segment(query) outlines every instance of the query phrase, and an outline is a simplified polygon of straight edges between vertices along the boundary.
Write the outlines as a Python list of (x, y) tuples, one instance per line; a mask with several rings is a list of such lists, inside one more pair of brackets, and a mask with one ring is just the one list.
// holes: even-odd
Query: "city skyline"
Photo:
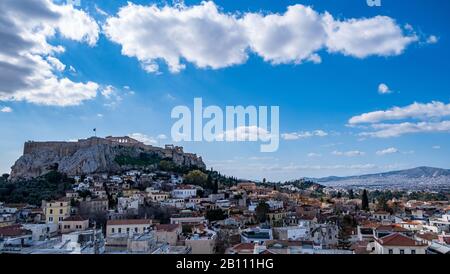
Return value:
[[(222, 107), (229, 105), (275, 105), (280, 107), (280, 146), (276, 153), (260, 153), (259, 143), (238, 142), (233, 143), (181, 142), (176, 144), (203, 157), (206, 165), (231, 176), (256, 180), (266, 179), (277, 181), (306, 177), (339, 176), (372, 173), (423, 166), (448, 168), (450, 120), (449, 80), (445, 72), (449, 70), (447, 3), (416, 1), (407, 4), (384, 0), (381, 7), (370, 7), (363, 1), (331, 3), (327, 1), (242, 1), (238, 3), (227, 1), (202, 2), (192, 1), (169, 3), (150, 1), (82, 1), (80, 6), (63, 5), (65, 1), (35, 1), (33, 9), (14, 1), (3, 1), (0, 5), (6, 12), (0, 16), (2, 24), (11, 26), (0, 40), (10, 42), (0, 49), (1, 68), (7, 73), (0, 77), (0, 125), (4, 130), (1, 144), (0, 172), (7, 172), (22, 152), (26, 140), (73, 140), (92, 136), (94, 127), (98, 136), (129, 136), (149, 144), (161, 146), (171, 143), (170, 129), (174, 121), (170, 116), (172, 108), (178, 105), (193, 107), (194, 97), (203, 98), (204, 104)], [(428, 20), (433, 12), (433, 21)]]

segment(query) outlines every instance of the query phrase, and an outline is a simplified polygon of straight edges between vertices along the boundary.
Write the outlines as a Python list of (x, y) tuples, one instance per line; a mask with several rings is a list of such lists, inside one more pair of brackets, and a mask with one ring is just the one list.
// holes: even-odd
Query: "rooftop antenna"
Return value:
[(97, 129), (95, 128), (93, 129), (95, 137), (97, 137)]

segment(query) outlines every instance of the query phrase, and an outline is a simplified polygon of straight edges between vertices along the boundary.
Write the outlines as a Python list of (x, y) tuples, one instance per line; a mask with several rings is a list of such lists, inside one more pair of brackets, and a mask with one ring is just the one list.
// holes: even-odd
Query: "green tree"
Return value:
[(173, 171), (176, 167), (175, 163), (174, 163), (171, 161), (165, 160), (161, 160), (159, 163), (159, 168), (164, 171)]
[(206, 213), (206, 217), (210, 222), (213, 221), (224, 220), (227, 216), (224, 212), (223, 210), (219, 209), (211, 209), (213, 210), (208, 210)]
[(213, 193), (213, 194), (217, 194), (218, 192), (219, 187), (218, 184), (218, 180), (216, 180), (218, 179), (214, 180), (213, 191), (212, 189)]
[(350, 247), (351, 246), (350, 237), (347, 231), (342, 227), (341, 227), (338, 234), (338, 248), (341, 249), (348, 250)]
[(269, 205), (265, 202), (261, 201), (257, 206), (255, 210), (256, 217), (260, 223), (266, 222), (267, 218), (267, 214), (268, 214), (270, 209)]
[(362, 198), (362, 210), (366, 210), (365, 211), (369, 210), (369, 200), (367, 190), (364, 189), (363, 191)]
[(354, 193), (352, 189), (350, 189), (348, 193), (349, 195), (349, 199), (354, 199)]
[(184, 176), (184, 182), (187, 184), (197, 185), (200, 186), (205, 187), (208, 179), (208, 175), (199, 170), (193, 170)]

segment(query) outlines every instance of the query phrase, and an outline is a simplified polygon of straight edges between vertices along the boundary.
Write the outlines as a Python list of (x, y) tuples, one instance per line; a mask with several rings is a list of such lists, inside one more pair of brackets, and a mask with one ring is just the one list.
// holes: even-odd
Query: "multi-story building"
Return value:
[(149, 230), (152, 224), (152, 219), (125, 219), (123, 220), (108, 220), (106, 230), (106, 236), (109, 237), (115, 234), (125, 234), (131, 235), (135, 233), (141, 234)]
[(85, 218), (80, 217), (82, 216), (77, 215), (75, 216), (70, 216), (64, 219), (61, 223), (61, 233), (67, 233), (75, 231), (81, 231), (86, 230), (89, 226), (89, 219)]
[(59, 229), (61, 229), (60, 223), (66, 218), (70, 216), (70, 202), (71, 201), (66, 198), (64, 199), (57, 200), (51, 201), (42, 201), (42, 208), (44, 212), (45, 218), (47, 224), (52, 223), (57, 224), (59, 225)]
[(418, 241), (403, 234), (399, 233), (394, 233), (387, 236), (380, 238), (376, 238), (374, 244), (375, 242), (375, 248), (374, 253), (377, 254), (425, 254), (428, 246), (425, 242)]
[(196, 197), (197, 193), (197, 189), (191, 186), (180, 186), (172, 191), (172, 197), (175, 198), (188, 199), (186, 198)]
[(176, 246), (180, 234), (181, 234), (182, 230), (182, 226), (178, 224), (159, 224), (155, 226), (156, 230), (156, 234), (157, 240), (158, 242), (167, 243), (172, 246)]

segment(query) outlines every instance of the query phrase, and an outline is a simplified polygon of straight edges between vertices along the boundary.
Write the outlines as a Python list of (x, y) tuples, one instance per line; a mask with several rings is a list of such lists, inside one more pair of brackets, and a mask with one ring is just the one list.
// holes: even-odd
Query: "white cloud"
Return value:
[(213, 2), (203, 2), (202, 4), (190, 7), (181, 6), (175, 7), (167, 6), (160, 8), (155, 5), (143, 6), (130, 3), (120, 9), (116, 17), (109, 17), (104, 27), (106, 35), (113, 41), (122, 45), (122, 54), (138, 58), (146, 71), (151, 72), (159, 71), (156, 60), (160, 59), (165, 61), (171, 72), (178, 72), (186, 66), (180, 62), (182, 58), (201, 68), (210, 68), (217, 69), (245, 62), (247, 58), (246, 50), (247, 44), (246, 38), (242, 33), (242, 29), (233, 16), (221, 13)]
[(178, 72), (185, 68), (185, 62), (189, 62), (200, 68), (217, 69), (245, 63), (250, 52), (254, 52), (268, 62), (275, 64), (293, 63), (297, 64), (308, 61), (318, 64), (323, 60), (317, 53), (324, 49), (336, 53), (362, 58), (373, 55), (388, 56), (401, 54), (409, 44), (418, 40), (412, 29), (407, 29), (411, 34), (405, 34), (402, 28), (391, 17), (381, 16), (370, 18), (338, 20), (328, 13), (319, 13), (310, 7), (298, 4), (289, 6), (284, 13), (256, 13), (252, 12), (236, 13), (224, 13), (210, 0), (197, 5), (189, 6), (182, 4), (161, 7), (156, 5), (144, 6), (130, 3), (120, 9), (116, 15), (107, 19), (103, 29), (110, 40), (122, 45), (122, 54), (139, 60), (143, 69), (150, 73), (159, 73), (159, 61), (165, 62), (171, 72)]
[(437, 101), (433, 101), (433, 102), (425, 104), (421, 103), (414, 103), (410, 105), (403, 107), (394, 107), (388, 110), (382, 111), (377, 111), (366, 113), (356, 116), (352, 117), (349, 121), (350, 124), (375, 123), (390, 120), (400, 120), (410, 118), (416, 119), (437, 118), (448, 116), (450, 116), (450, 104), (446, 104)]
[(109, 14), (100, 8), (95, 4), (95, 11), (99, 14), (103, 16), (108, 16)]
[(312, 131), (302, 131), (298, 132), (286, 133), (281, 134), (281, 137), (285, 140), (296, 140), (309, 138), (314, 137), (324, 137), (328, 135), (328, 133), (323, 130), (316, 130)]
[(369, 170), (378, 168), (376, 165), (372, 164), (361, 164), (343, 165), (339, 164), (333, 165), (299, 165), (295, 164), (283, 165), (283, 166), (276, 164), (278, 165), (259, 167), (260, 170), (269, 171), (294, 171), (317, 170)]
[(434, 35), (430, 35), (427, 39), (426, 43), (427, 42), (429, 44), (435, 44), (437, 43), (439, 39), (438, 37)]
[(101, 90), (101, 93), (104, 97), (109, 98), (116, 92), (114, 87), (110, 85), (107, 86)]
[(0, 110), (0, 112), (5, 113), (9, 113), (13, 112), (13, 109), (11, 107), (5, 106), (6, 107), (2, 107)]
[(167, 139), (167, 136), (163, 134), (160, 134), (155, 137), (151, 136), (141, 133), (131, 133), (133, 134), (128, 134), (128, 136), (141, 142), (147, 145), (158, 145), (160, 140), (164, 140)]
[(267, 130), (263, 128), (255, 126), (240, 126), (232, 130), (228, 130), (216, 135), (216, 139), (219, 141), (228, 140), (235, 140), (240, 141), (253, 140), (257, 141), (258, 140), (265, 141), (270, 140), (271, 136), (272, 137), (271, 133)]
[(319, 153), (308, 153), (307, 156), (311, 158), (316, 157), (320, 157), (323, 155)]
[(154, 138), (150, 136), (140, 133), (131, 133), (133, 134), (129, 134), (128, 136), (141, 142), (147, 145), (157, 145), (158, 143), (158, 141)]
[(366, 153), (361, 151), (355, 150), (351, 151), (344, 151), (346, 152), (338, 151), (333, 151), (332, 154), (336, 156), (339, 156), (354, 157), (366, 155), (364, 154)]
[(329, 15), (326, 16), (328, 23), (328, 31), (329, 38), (327, 42), (327, 47), (330, 52), (339, 52), (344, 54), (360, 58), (364, 58), (371, 55), (386, 56), (398, 55), (402, 53), (409, 44), (418, 40), (417, 35), (412, 35), (408, 36), (404, 34), (402, 28), (396, 24), (395, 20), (386, 16), (377, 16), (372, 18), (356, 19), (351, 19), (343, 21), (336, 21)]
[(327, 36), (322, 16), (311, 8), (301, 5), (289, 6), (284, 14), (271, 14), (265, 15), (258, 13), (247, 13), (240, 21), (248, 37), (250, 48), (265, 60), (275, 64), (288, 63), (299, 63), (305, 60), (310, 59), (318, 61), (317, 57), (312, 56), (314, 53), (322, 48)]
[(159, 134), (157, 137), (157, 139), (163, 140), (167, 139), (167, 136), (164, 134)]
[(47, 59), (47, 60), (51, 65), (51, 66), (59, 71), (64, 71), (66, 67), (60, 60), (52, 56), (48, 56)]
[(382, 156), (384, 155), (397, 153), (400, 151), (396, 148), (392, 147), (388, 148), (385, 149), (381, 150), (380, 150), (375, 153), (380, 156)]
[(394, 137), (398, 137), (405, 134), (418, 133), (432, 133), (439, 132), (450, 133), (450, 121), (442, 121), (440, 122), (423, 122), (413, 123), (409, 122), (390, 124), (373, 124), (371, 127), (375, 130), (370, 132), (363, 132), (359, 134), (360, 136), (367, 137), (385, 138)]
[(85, 42), (91, 46), (95, 45), (98, 38), (99, 27), (96, 22), (83, 11), (75, 9), (72, 5), (59, 6), (48, 0), (25, 1), (4, 0), (0, 2), (0, 27), (1, 31), (0, 36), (0, 71), (0, 101), (25, 101), (38, 104), (64, 106), (77, 105), (96, 96), (98, 86), (95, 82), (78, 83), (64, 77), (58, 77), (55, 73), (66, 68), (55, 55), (65, 51), (64, 47), (49, 44), (47, 39), (54, 37), (57, 32), (64, 38), (80, 42)]
[(388, 94), (392, 92), (388, 86), (386, 84), (382, 83), (380, 85), (379, 83), (378, 89), (378, 93), (381, 94)]
[(441, 146), (437, 145), (435, 145), (431, 147), (433, 148), (431, 149), (441, 149)]

